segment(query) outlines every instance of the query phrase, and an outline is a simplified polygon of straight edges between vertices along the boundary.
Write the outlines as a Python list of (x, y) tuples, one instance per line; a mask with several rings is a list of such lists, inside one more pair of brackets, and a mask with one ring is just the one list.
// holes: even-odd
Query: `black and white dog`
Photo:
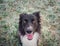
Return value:
[(19, 41), (21, 45), (22, 46), (38, 46), (38, 43), (40, 31), (40, 17), (39, 13), (41, 12), (35, 12), (31, 14), (24, 13), (20, 14), (19, 21), (19, 38), (20, 40)]

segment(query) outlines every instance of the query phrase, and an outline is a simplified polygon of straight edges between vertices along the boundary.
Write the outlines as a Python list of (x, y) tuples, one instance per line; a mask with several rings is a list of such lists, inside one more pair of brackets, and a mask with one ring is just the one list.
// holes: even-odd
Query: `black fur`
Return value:
[(40, 32), (41, 27), (40, 22), (40, 12), (39, 11), (37, 12), (32, 13), (37, 17), (38, 23), (38, 25), (37, 30), (39, 34)]

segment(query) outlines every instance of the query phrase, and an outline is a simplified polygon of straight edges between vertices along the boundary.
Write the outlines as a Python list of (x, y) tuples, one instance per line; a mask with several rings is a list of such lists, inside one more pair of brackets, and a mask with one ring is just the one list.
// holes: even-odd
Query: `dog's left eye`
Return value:
[(32, 19), (32, 23), (35, 23), (35, 21), (36, 20)]
[(34, 21), (34, 19), (31, 20)]

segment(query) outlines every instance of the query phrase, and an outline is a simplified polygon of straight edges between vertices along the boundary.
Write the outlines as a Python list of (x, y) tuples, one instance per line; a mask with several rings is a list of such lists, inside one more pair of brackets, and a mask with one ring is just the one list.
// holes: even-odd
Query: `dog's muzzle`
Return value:
[(31, 26), (27, 27), (26, 33), (28, 33), (29, 34), (33, 32), (33, 28), (34, 27)]
[(34, 27), (31, 26), (27, 27), (26, 34), (28, 40), (32, 40), (33, 38), (33, 28)]

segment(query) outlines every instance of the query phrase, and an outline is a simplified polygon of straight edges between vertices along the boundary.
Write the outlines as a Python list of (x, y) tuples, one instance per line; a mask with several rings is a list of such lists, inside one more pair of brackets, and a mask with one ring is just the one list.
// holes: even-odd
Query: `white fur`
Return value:
[(21, 36), (21, 41), (23, 45), (24, 46), (37, 46), (37, 41), (39, 37), (39, 34), (36, 32), (35, 32), (32, 40), (28, 40), (26, 36), (25, 34), (25, 36)]

